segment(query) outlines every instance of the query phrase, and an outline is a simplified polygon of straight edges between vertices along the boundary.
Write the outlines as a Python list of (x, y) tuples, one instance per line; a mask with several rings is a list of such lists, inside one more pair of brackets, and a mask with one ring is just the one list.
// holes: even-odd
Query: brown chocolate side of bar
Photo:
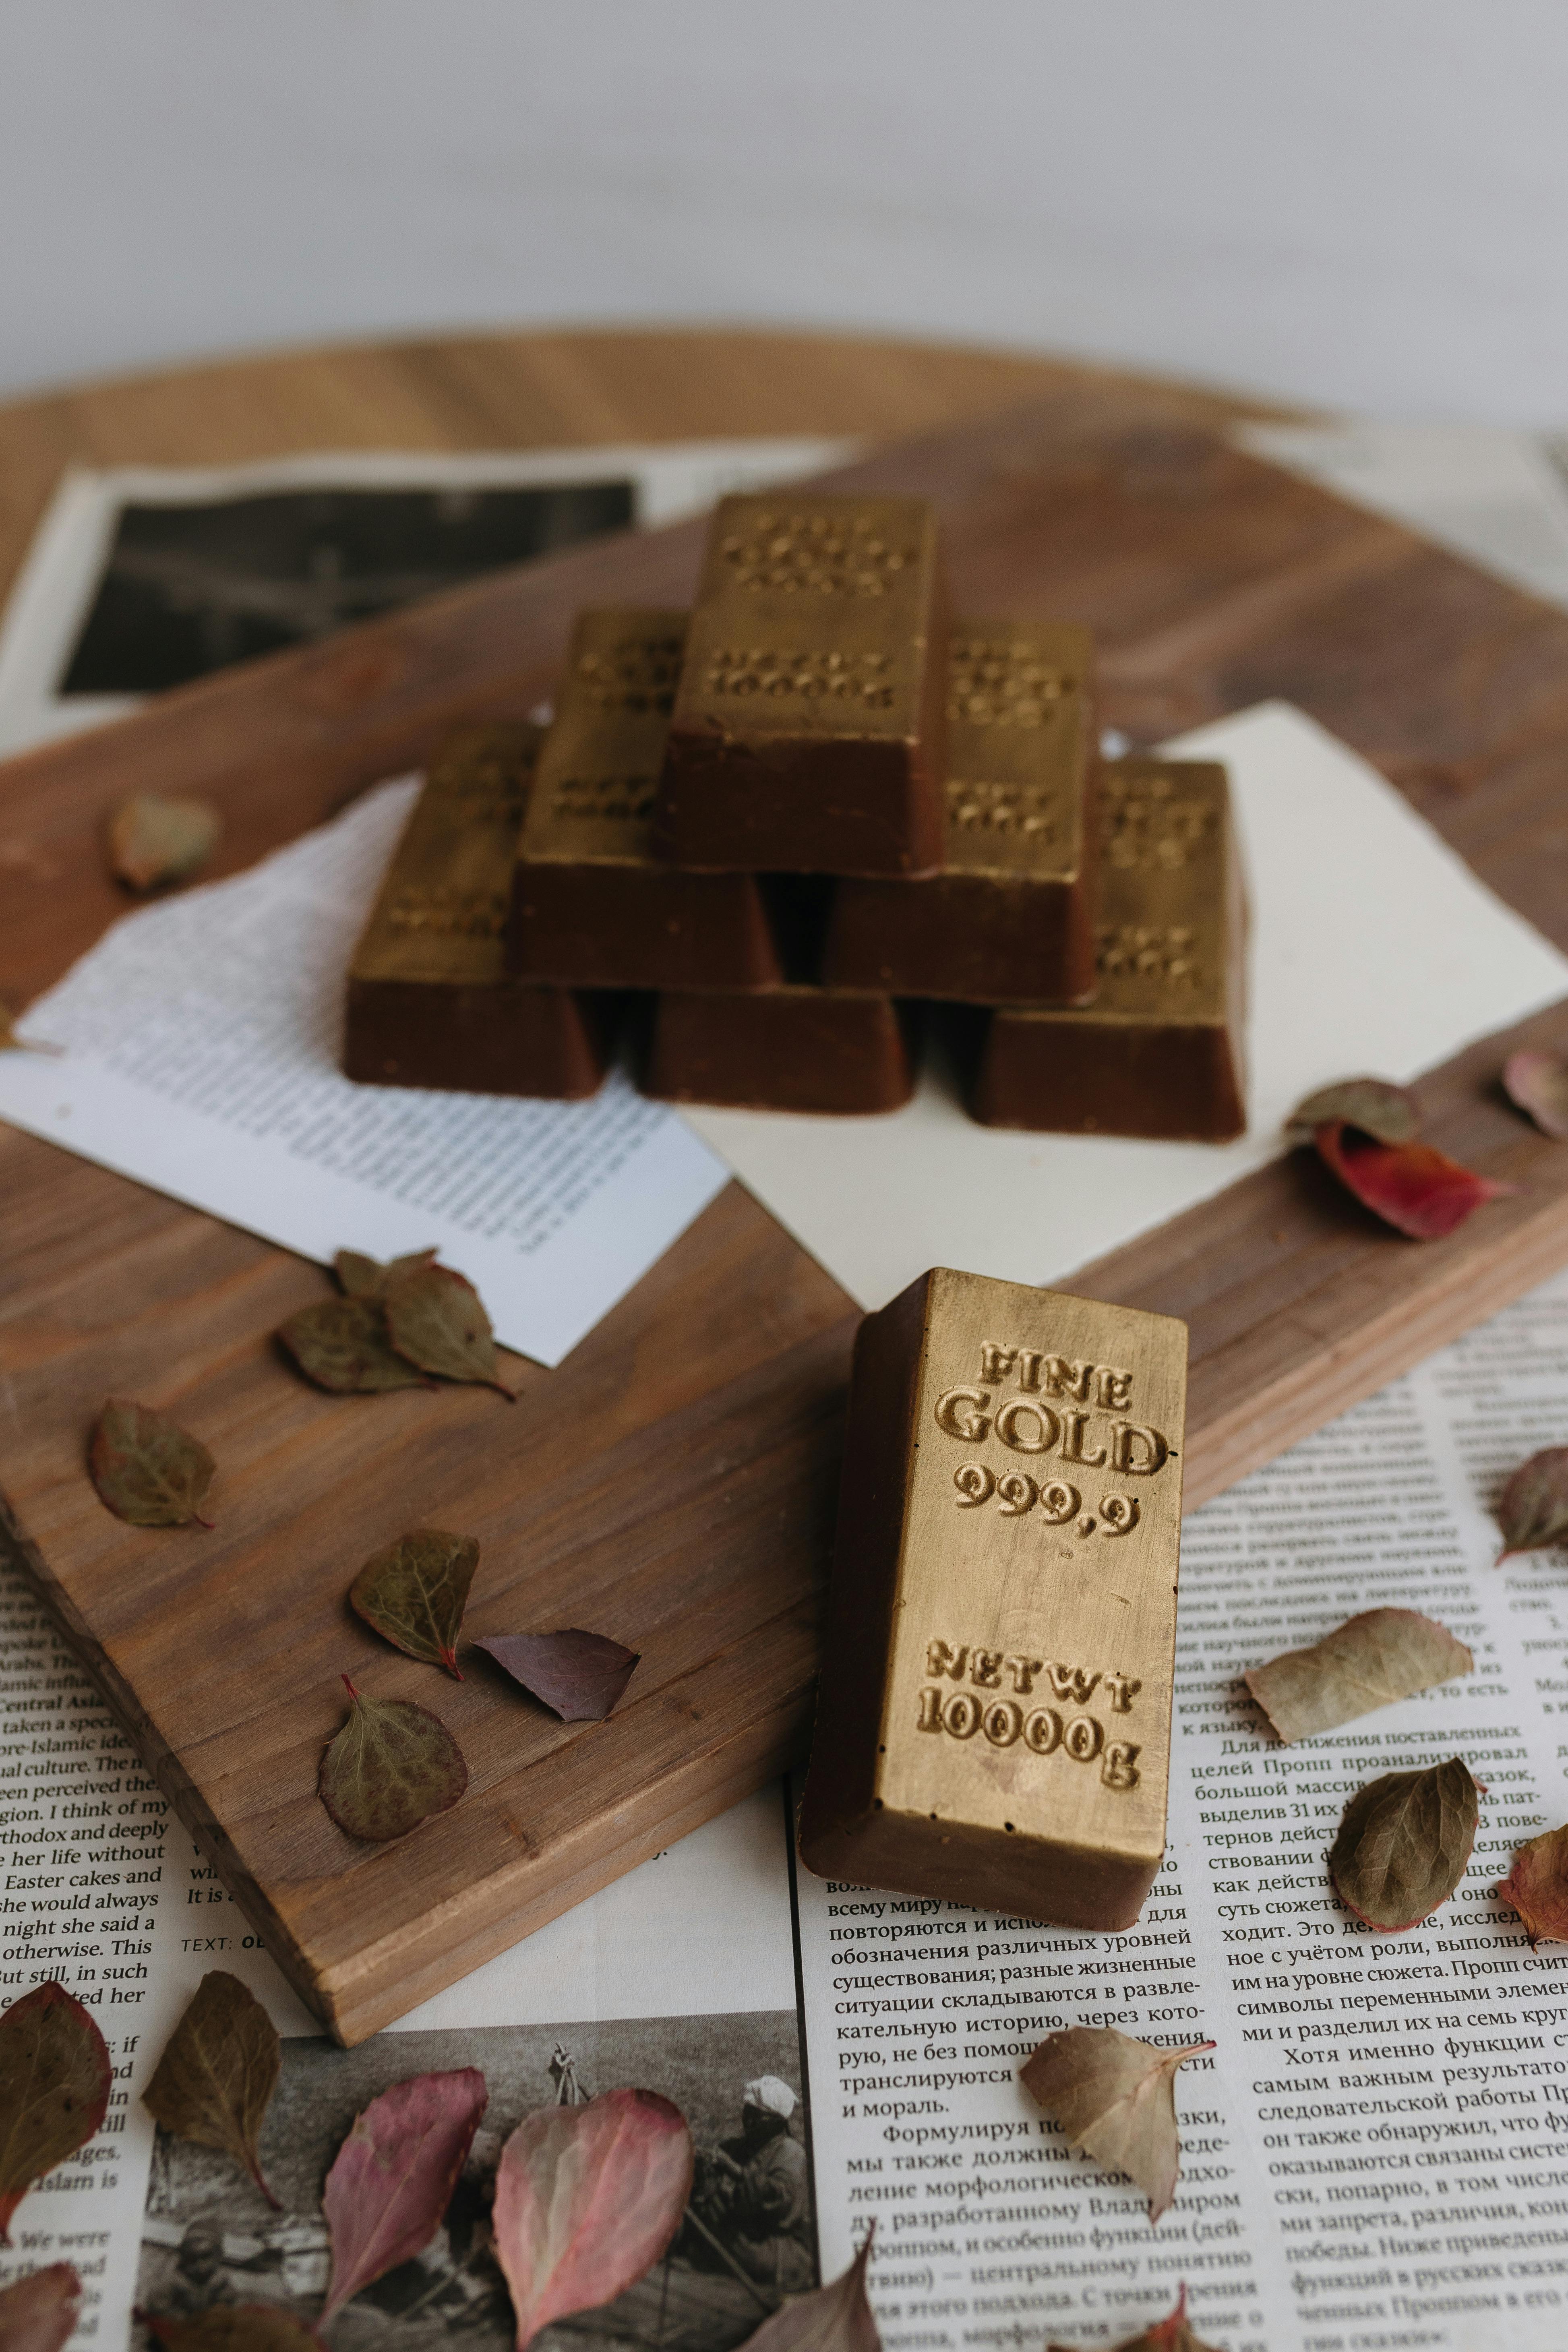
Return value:
[(542, 747), (513, 881), (507, 943), (508, 967), (516, 974), (600, 988), (774, 986), (782, 977), (759, 890), (752, 875), (683, 872), (655, 858), (651, 847), (653, 808), (686, 632), (685, 614), (641, 607), (584, 611), (577, 620), (555, 717)]
[(815, 1873), (1086, 1928), (1122, 1930), (1135, 1920), (1163, 1858), (1168, 1784), (1186, 1361), (1186, 1329), (1173, 1319), (938, 1268), (864, 1324), (858, 1338), (816, 1726), (800, 1822), (801, 1856)]
[(1081, 1002), (1094, 992), (1099, 826), (1096, 787), (1099, 767), (1091, 636), (1073, 625), (992, 623), (955, 621), (949, 659), (945, 868), (940, 875), (913, 880), (847, 879), (836, 894), (822, 975), (829, 986), (881, 986), (900, 994), (994, 1003)]
[(914, 1086), (915, 1060), (911, 1012), (885, 996), (789, 985), (773, 991), (738, 993), (665, 992), (644, 1010), (639, 1078), (643, 1091), (660, 1099), (729, 1107), (846, 1115), (892, 1110), (909, 1099)]
[(821, 498), (805, 494), (727, 498), (717, 509), (674, 708), (655, 819), (654, 848), (680, 866), (848, 874), (910, 874), (936, 870), (944, 854), (942, 782), (945, 769), (947, 610), (932, 511), (921, 500)]
[(998, 1010), (985, 1023), (973, 1096), (973, 1116), (986, 1123), (1036, 1129), (1216, 1141), (1230, 1140), (1246, 1129), (1244, 1006), (1247, 918), (1244, 887), (1225, 771), (1216, 764), (1137, 759), (1107, 767), (1102, 782), (1102, 878), (1098, 944), (1099, 991), (1093, 1003), (1079, 1009)]

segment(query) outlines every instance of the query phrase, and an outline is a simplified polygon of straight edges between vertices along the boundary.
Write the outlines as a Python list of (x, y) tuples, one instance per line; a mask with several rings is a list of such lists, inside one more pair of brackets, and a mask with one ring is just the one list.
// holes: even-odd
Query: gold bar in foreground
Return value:
[(823, 1675), (799, 1834), (803, 1861), (821, 1876), (955, 1900), (1079, 1928), (1121, 1930), (1134, 1921), (1160, 1866), (1165, 1839), (1186, 1375), (1186, 1326), (1172, 1318), (947, 1269), (932, 1270), (861, 1325), (856, 1345)]

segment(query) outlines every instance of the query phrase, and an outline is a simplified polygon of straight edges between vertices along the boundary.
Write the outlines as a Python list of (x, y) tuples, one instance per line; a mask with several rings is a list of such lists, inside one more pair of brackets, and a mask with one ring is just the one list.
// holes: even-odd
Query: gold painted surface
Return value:
[(985, 623), (956, 620), (949, 650), (948, 710), (949, 774), (946, 788), (946, 868), (1011, 880), (1074, 882), (1083, 865), (1086, 780), (1096, 749), (1092, 690), (1093, 642), (1089, 632), (1072, 625)]
[(685, 641), (687, 616), (679, 611), (607, 607), (584, 612), (577, 620), (558, 708), (541, 752), (531, 803), (520, 853), (527, 863), (644, 865), (650, 863), (649, 844), (654, 802)]
[(540, 736), (536, 728), (497, 725), (468, 730), (450, 741), (429, 772), (351, 962), (350, 981), (413, 981), (469, 985), (500, 982), (503, 977), (503, 933), (510, 900), (512, 873)]

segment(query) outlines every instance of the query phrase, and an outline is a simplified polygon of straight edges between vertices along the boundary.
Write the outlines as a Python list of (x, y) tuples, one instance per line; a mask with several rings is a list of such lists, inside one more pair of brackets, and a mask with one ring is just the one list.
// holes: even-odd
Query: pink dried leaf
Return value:
[(1542, 1132), (1554, 1139), (1568, 1140), (1568, 1068), (1557, 1056), (1540, 1051), (1521, 1050), (1510, 1056), (1503, 1068), (1502, 1082), (1508, 1096)]
[(1179, 2170), (1179, 2139), (1173, 2093), (1175, 2074), (1183, 2063), (1215, 2046), (1210, 2041), (1169, 2050), (1105, 2027), (1074, 2026), (1047, 2036), (1020, 2070), (1020, 2080), (1036, 2102), (1059, 2125), (1071, 2144), (1105, 2167), (1126, 2173), (1149, 2199), (1149, 2220), (1156, 2223), (1173, 2200)]
[(80, 2308), (82, 2284), (74, 2265), (61, 2262), (26, 2274), (0, 2293), (0, 2352), (59, 2352), (74, 2331)]
[(1424, 1143), (1384, 1144), (1342, 1121), (1331, 1121), (1316, 1129), (1314, 1139), (1320, 1156), (1347, 1189), (1373, 1213), (1411, 1239), (1436, 1239), (1453, 1233), (1481, 1203), (1518, 1192), (1519, 1187), (1476, 1174), (1432, 1147)]
[(1515, 1909), (1533, 1946), (1543, 1940), (1568, 1943), (1568, 1829), (1566, 1825), (1531, 1839), (1516, 1852), (1509, 1876), (1499, 1887), (1499, 1895)]
[(358, 2115), (327, 2177), (321, 2203), (331, 2242), (331, 2274), (320, 2324), (324, 2325), (348, 2301), (394, 2266), (416, 2257), (432, 2240), (450, 2201), (489, 2096), (485, 2078), (478, 2068), (419, 2074), (388, 2088)]
[(641, 1655), (608, 1637), (570, 1628), (548, 1634), (484, 1637), (474, 1644), (489, 1653), (514, 1680), (565, 1721), (597, 1721), (606, 1718), (623, 1694)]

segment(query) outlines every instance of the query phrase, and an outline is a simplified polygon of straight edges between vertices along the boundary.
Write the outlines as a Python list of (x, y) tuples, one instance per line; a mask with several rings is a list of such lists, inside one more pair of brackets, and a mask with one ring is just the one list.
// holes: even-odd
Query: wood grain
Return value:
[[(4, 1472), (12, 1540), (132, 1727), (166, 1790), (302, 1992), (341, 2038), (354, 2041), (774, 1772), (805, 1735), (853, 1309), (838, 1289), (733, 1187), (558, 1372), (526, 1371), (516, 1408), (485, 1393), (331, 1401), (302, 1387), (266, 1335), (326, 1285), (318, 1270), (20, 1136), (0, 1136), (9, 1244), (0, 1261), (0, 1338), (13, 1412)], [(876, 457), (857, 480), (938, 499), (964, 609), (1084, 620), (1101, 638), (1108, 719), (1141, 742), (1273, 694), (1289, 696), (1377, 761), (1501, 893), (1568, 945), (1568, 620), (1384, 524), (1227, 450), (1192, 396), (1058, 373), (1028, 408)], [(48, 982), (117, 909), (96, 851), (104, 810), (137, 782), (197, 788), (224, 802), (237, 865), (324, 815), (365, 782), (421, 756), (456, 715), (519, 710), (547, 686), (579, 601), (677, 601), (691, 581), (697, 537), (689, 529), (592, 547), (168, 698), (122, 726), (14, 762), (0, 774), (0, 981), (16, 1001)], [(1468, 1054), (1423, 1087), (1434, 1140), (1525, 1189), (1438, 1244), (1390, 1237), (1297, 1153), (1081, 1275), (1084, 1290), (1184, 1317), (1193, 1334), (1186, 1479), (1194, 1502), (1368, 1391), (1568, 1257), (1568, 1156), (1532, 1135), (1496, 1096), (1500, 1044)], [(588, 1622), (645, 1653), (626, 1703), (604, 1727), (561, 1727), (476, 1666), (459, 1687), (383, 1648), (341, 1599), (367, 1553), (421, 1520), (479, 1537), (473, 1632)], [(451, 1827), (371, 1853), (341, 1836), (310, 1793), (343, 1669), (377, 1695), (416, 1696), (444, 1711), (469, 1757), (471, 1790)], [(109, 1391), (172, 1408), (218, 1455), (217, 1532), (140, 1533), (108, 1517), (81, 1474), (85, 1433)], [(584, 412), (616, 436), (638, 431), (611, 400)], [(1519, 1033), (1568, 1047), (1565, 1010)], [(570, 353), (541, 362), (569, 405)], [(769, 415), (771, 427), (815, 428), (821, 414)], [(456, 378), (485, 378), (477, 346)]]

